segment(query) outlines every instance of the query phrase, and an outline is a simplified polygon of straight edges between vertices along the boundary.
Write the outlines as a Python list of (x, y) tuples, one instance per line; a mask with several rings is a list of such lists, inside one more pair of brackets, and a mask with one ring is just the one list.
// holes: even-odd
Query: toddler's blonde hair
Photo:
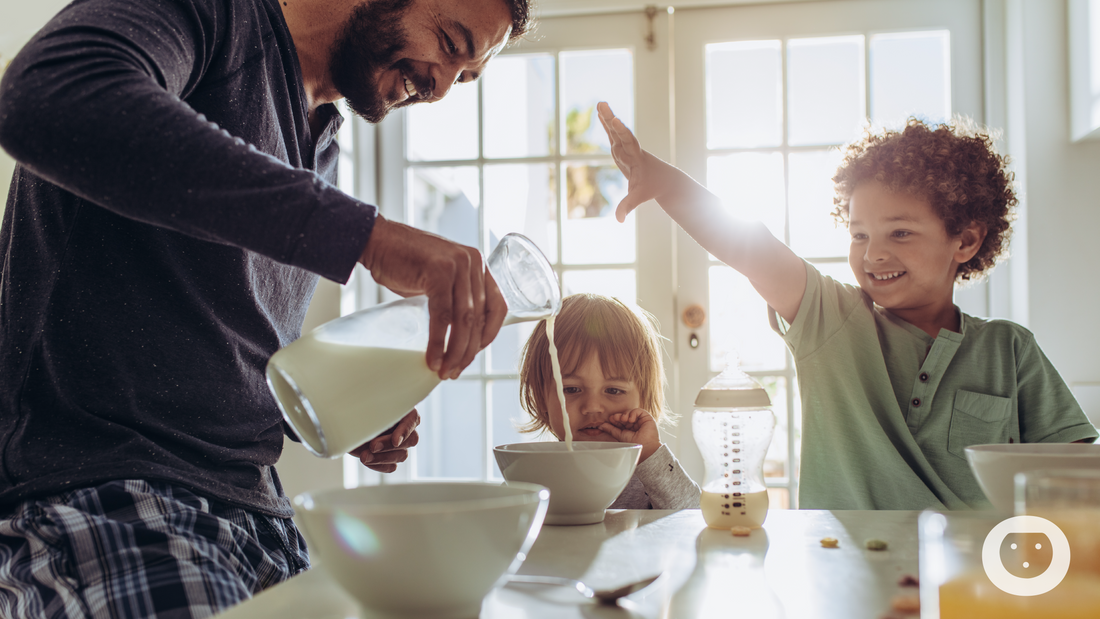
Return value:
[[(571, 374), (593, 353), (597, 354), (605, 376), (631, 379), (639, 390), (641, 407), (651, 414), (659, 424), (671, 422), (673, 415), (667, 410), (664, 399), (664, 375), (659, 331), (654, 316), (640, 308), (632, 309), (617, 299), (595, 294), (584, 293), (566, 296), (555, 322), (555, 339), (563, 376)], [(549, 431), (547, 397), (556, 397), (555, 393), (545, 320), (537, 325), (523, 349), (520, 372), (520, 404), (532, 419), (519, 428), (521, 432)]]

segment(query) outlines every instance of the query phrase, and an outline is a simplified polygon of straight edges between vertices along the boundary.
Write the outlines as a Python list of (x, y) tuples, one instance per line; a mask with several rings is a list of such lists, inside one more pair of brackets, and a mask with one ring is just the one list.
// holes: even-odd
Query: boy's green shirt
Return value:
[(784, 339), (794, 355), (802, 401), (802, 440), (799, 507), (819, 509), (863, 509), (986, 508), (990, 506), (969, 468), (963, 448), (975, 444), (1019, 442), (1069, 442), (1098, 436), (1070, 391), (1026, 328), (1006, 320), (984, 320), (960, 313), (961, 334), (942, 329), (936, 339), (877, 305), (860, 289), (825, 277), (807, 262), (807, 286), (795, 320), (788, 326), (770, 309), (772, 325)]

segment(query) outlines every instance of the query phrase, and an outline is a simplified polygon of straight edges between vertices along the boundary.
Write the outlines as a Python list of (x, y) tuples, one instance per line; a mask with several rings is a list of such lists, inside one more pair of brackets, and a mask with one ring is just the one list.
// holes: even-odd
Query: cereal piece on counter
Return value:
[(903, 613), (916, 613), (920, 611), (920, 603), (919, 596), (914, 594), (902, 594), (894, 597), (891, 602), (891, 605), (894, 610)]
[(905, 587), (919, 587), (919, 579), (911, 575), (906, 574), (900, 578), (898, 582), (898, 586)]
[(886, 550), (888, 546), (887, 542), (877, 539), (869, 539), (865, 541), (865, 545), (868, 550), (879, 551)]
[(731, 528), (731, 532), (733, 536), (745, 537), (751, 535), (751, 528), (743, 526), (735, 526)]
[(839, 543), (837, 539), (832, 537), (825, 537), (820, 540), (821, 545), (826, 548), (837, 548)]

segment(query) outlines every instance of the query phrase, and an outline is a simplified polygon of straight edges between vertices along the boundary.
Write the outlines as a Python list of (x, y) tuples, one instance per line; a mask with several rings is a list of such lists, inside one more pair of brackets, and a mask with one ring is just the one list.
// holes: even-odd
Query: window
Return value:
[[(405, 156), (403, 161), (404, 219), (414, 225), (489, 253), (503, 235), (517, 230), (535, 242), (553, 264), (565, 295), (588, 290), (618, 297), (632, 303), (637, 299), (636, 235), (633, 217), (623, 225), (614, 220), (614, 209), (626, 191), (626, 183), (609, 156), (609, 143), (596, 117), (595, 104), (605, 99), (630, 119), (633, 111), (633, 53), (615, 48), (506, 55), (494, 60), (491, 68), (476, 84), (456, 85), (441, 103), (409, 107), (403, 115)], [(520, 434), (516, 428), (527, 420), (519, 405), (518, 364), (522, 347), (533, 329), (534, 322), (504, 327), (497, 338), (456, 381), (443, 382), (418, 408), (423, 419), (420, 443), (410, 459), (407, 473), (411, 478), (501, 479), (490, 449), (499, 444), (539, 439), (538, 435)]]
[(1071, 136), (1074, 141), (1100, 138), (1100, 0), (1070, 0), (1068, 4), (1069, 26), (1070, 102)]
[[(518, 231), (533, 239), (555, 265), (565, 292), (594, 291), (634, 301), (657, 316), (665, 338), (669, 404), (682, 421), (663, 437), (690, 475), (702, 480), (702, 461), (691, 434), (691, 406), (698, 389), (733, 358), (769, 390), (779, 422), (766, 467), (774, 507), (796, 507), (800, 414), (794, 366), (785, 347), (768, 325), (764, 303), (742, 276), (714, 260), (655, 207), (643, 205), (622, 226), (611, 218), (626, 184), (612, 162), (592, 105), (606, 99), (651, 152), (676, 164), (722, 197), (732, 210), (764, 221), (778, 237), (829, 275), (848, 281), (847, 233), (832, 224), (832, 177), (838, 162), (837, 146), (856, 137), (864, 123), (895, 124), (913, 113), (937, 121), (961, 112), (981, 121), (980, 16), (978, 0), (899, 0), (891, 2), (832, 1), (683, 10), (657, 14), (652, 23), (641, 13), (540, 19), (537, 40), (526, 41), (494, 60), (478, 84), (456, 86), (442, 103), (408, 108), (380, 125), (382, 202), (389, 215), (488, 251), (505, 232)], [(526, 418), (518, 404), (517, 358), (533, 324), (508, 326), (458, 381), (446, 381), (422, 406), (421, 443), (400, 473), (386, 478), (500, 478), (490, 451), (494, 444), (535, 439), (514, 430)], [(985, 315), (985, 293), (981, 288), (956, 295), (967, 313)], [(708, 318), (702, 327), (689, 328), (679, 321), (680, 311), (694, 304), (704, 307)], [(648, 50), (644, 36), (652, 26), (657, 47)]]

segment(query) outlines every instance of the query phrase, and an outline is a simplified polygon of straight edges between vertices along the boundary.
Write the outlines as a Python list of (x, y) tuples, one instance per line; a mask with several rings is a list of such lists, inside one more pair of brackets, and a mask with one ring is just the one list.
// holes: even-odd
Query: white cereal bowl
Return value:
[(972, 445), (964, 449), (972, 471), (986, 496), (998, 511), (1013, 512), (1015, 491), (1014, 480), (1017, 473), (1041, 469), (1100, 469), (1100, 445), (1071, 443), (1012, 443), (1000, 444)]
[(630, 481), (640, 456), (641, 445), (615, 442), (573, 442), (573, 451), (568, 451), (564, 442), (532, 442), (500, 445), (493, 449), (499, 469), (508, 484), (527, 482), (542, 485), (550, 489), (550, 501), (545, 523), (549, 525), (572, 525), (602, 523), (606, 507), (610, 506)]
[(460, 483), (420, 483), (362, 487), (301, 494), (294, 499), (297, 517), (318, 560), (346, 592), (371, 614), (402, 618), (436, 617), (450, 619), (478, 617), (484, 597), (518, 568), (539, 533), (549, 501), (548, 489), (532, 484)]

